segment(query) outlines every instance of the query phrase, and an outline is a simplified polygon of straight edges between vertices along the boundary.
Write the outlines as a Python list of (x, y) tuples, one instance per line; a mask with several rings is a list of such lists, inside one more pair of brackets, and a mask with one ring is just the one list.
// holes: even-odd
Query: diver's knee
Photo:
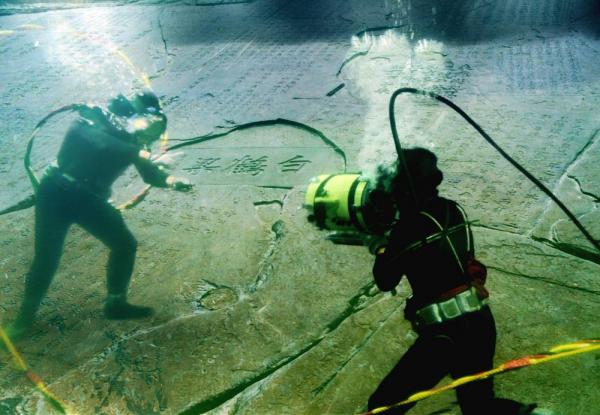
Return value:
[(138, 243), (135, 237), (131, 234), (127, 234), (122, 237), (117, 241), (114, 241), (110, 246), (112, 252), (116, 254), (127, 255), (135, 255), (136, 251), (137, 251)]
[(123, 249), (127, 252), (134, 254), (137, 251), (138, 243), (137, 239), (132, 235), (130, 235), (130, 236), (124, 243), (122, 249)]

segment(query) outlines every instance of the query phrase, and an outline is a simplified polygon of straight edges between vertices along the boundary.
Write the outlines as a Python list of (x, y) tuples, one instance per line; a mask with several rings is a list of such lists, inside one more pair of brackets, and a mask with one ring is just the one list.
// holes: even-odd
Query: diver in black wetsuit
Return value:
[[(396, 287), (403, 275), (407, 276), (413, 292), (407, 303), (405, 315), (419, 336), (371, 396), (368, 403), (369, 409), (391, 405), (407, 398), (414, 393), (432, 388), (448, 374), (456, 378), (492, 369), (496, 340), (495, 322), (487, 302), (488, 293), (483, 286), (486, 272), (485, 266), (474, 258), (473, 236), (464, 210), (455, 202), (438, 196), (437, 187), (443, 179), (442, 172), (436, 167), (437, 159), (433, 152), (420, 148), (402, 150), (408, 171), (399, 167), (391, 182), (386, 185), (399, 211), (399, 220), (394, 224), (387, 244), (371, 247), (376, 256), (373, 273), (377, 286), (384, 291), (391, 291)], [(495, 398), (492, 378), (459, 386), (456, 392), (463, 415), (516, 415), (535, 414), (535, 405), (525, 405), (511, 400)], [(386, 414), (405, 414), (414, 404), (390, 409)]]
[(26, 278), (25, 295), (19, 312), (15, 320), (7, 329), (7, 334), (14, 340), (22, 337), (32, 324), (36, 313), (57, 269), (62, 252), (65, 237), (70, 226), (76, 223), (103, 242), (110, 250), (107, 268), (107, 282), (108, 294), (104, 309), (107, 319), (144, 318), (154, 313), (152, 308), (133, 305), (127, 302), (127, 291), (134, 265), (137, 243), (118, 210), (108, 202), (113, 182), (133, 163), (145, 182), (154, 186), (172, 188), (176, 190), (187, 190), (192, 186), (187, 179), (170, 176), (159, 163), (152, 160), (146, 147), (165, 133), (167, 120), (162, 111), (157, 97), (151, 92), (142, 92), (129, 99), (121, 95), (110, 101), (107, 108), (83, 105), (78, 107), (79, 117), (72, 125), (66, 134), (55, 163), (48, 168), (40, 183), (36, 196), (35, 219), (35, 252), (33, 262)]

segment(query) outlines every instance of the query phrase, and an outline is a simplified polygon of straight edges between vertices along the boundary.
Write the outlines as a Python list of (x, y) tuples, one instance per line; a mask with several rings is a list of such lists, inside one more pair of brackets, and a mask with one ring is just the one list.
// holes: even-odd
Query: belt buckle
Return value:
[(455, 318), (461, 315), (463, 311), (462, 311), (460, 306), (457, 300), (453, 297), (451, 299), (438, 303), (441, 312), (445, 318), (447, 320)]
[(421, 324), (428, 325), (436, 323), (440, 323), (445, 320), (440, 313), (440, 309), (436, 303), (427, 306), (422, 308), (416, 311), (416, 315), (419, 320)]
[(481, 310), (481, 302), (478, 297), (474, 289), (473, 288), (469, 290), (459, 294), (456, 297), (459, 307), (466, 313)]

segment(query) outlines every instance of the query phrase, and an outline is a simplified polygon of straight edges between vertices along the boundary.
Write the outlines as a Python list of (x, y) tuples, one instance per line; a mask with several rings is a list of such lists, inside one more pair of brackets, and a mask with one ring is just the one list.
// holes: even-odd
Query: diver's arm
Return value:
[(373, 269), (373, 274), (377, 287), (382, 291), (392, 291), (399, 283), (404, 273), (400, 269), (395, 267), (394, 261), (390, 262), (385, 258), (385, 253), (383, 254), (378, 254)]
[(406, 244), (404, 237), (405, 233), (400, 224), (396, 224), (392, 230), (388, 246), (379, 248), (377, 253), (373, 269), (373, 275), (378, 288), (382, 291), (391, 291), (396, 287), (402, 278), (406, 271), (406, 265), (404, 255), (399, 253), (403, 251)]
[(149, 184), (156, 187), (160, 187), (164, 188), (169, 187), (167, 180), (170, 176), (162, 167), (155, 164), (150, 157), (150, 153), (144, 150), (139, 150), (137, 158), (134, 163), (135, 166), (145, 183)]
[(188, 179), (171, 175), (160, 165), (153, 161), (150, 153), (144, 150), (139, 150), (138, 157), (134, 164), (140, 174), (145, 182), (155, 187), (170, 188), (179, 191), (186, 191), (191, 189), (192, 185)]

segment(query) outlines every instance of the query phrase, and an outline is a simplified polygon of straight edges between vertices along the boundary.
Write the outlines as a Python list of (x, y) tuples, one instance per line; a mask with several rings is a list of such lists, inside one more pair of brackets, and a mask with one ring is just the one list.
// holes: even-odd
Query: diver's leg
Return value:
[(26, 279), (24, 296), (19, 313), (13, 323), (8, 326), (6, 331), (9, 337), (15, 340), (23, 336), (33, 323), (35, 315), (46, 293), (58, 267), (66, 234), (71, 222), (68, 217), (68, 210), (64, 207), (65, 196), (62, 190), (50, 183), (43, 182), (37, 194), (35, 213), (35, 229), (34, 258)]
[[(391, 405), (399, 402), (407, 398), (414, 393), (429, 389), (434, 386), (449, 372), (450, 358), (453, 348), (452, 340), (448, 337), (441, 335), (421, 335), (408, 350), (371, 396), (367, 406), (371, 410), (378, 407)], [(416, 404), (412, 403), (385, 412), (393, 415), (404, 414)]]
[(87, 208), (78, 215), (77, 222), (85, 229), (104, 243), (110, 250), (107, 268), (107, 281), (108, 295), (105, 310), (106, 318), (115, 319), (142, 318), (153, 314), (152, 308), (132, 305), (127, 302), (127, 292), (134, 266), (137, 247), (137, 241), (126, 225), (119, 211), (107, 202), (95, 199), (90, 199)]
[[(452, 369), (452, 377), (456, 378), (482, 372), (492, 369), (496, 340), (496, 331), (494, 319), (489, 308), (485, 308), (481, 311), (466, 316), (461, 328), (463, 331), (460, 336), (456, 336), (457, 343), (457, 354), (455, 365)], [(512, 400), (495, 397), (493, 386), (493, 377), (459, 386), (456, 393), (463, 415), (478, 415), (482, 414), (497, 415), (528, 415), (535, 405), (525, 405)]]

